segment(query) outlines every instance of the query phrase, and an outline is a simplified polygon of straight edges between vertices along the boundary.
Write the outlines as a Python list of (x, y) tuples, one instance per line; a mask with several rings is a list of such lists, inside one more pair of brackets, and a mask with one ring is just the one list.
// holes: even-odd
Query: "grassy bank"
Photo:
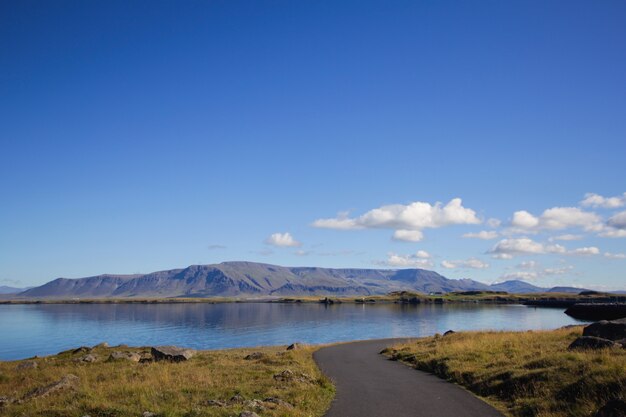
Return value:
[[(137, 363), (127, 359), (108, 360), (112, 352), (135, 353), (147, 358), (150, 349), (132, 348), (110, 348), (98, 347), (89, 352), (66, 353), (28, 361), (0, 362), (0, 397), (10, 397), (13, 401), (0, 407), (0, 415), (7, 416), (78, 417), (88, 415), (92, 417), (142, 416), (146, 411), (160, 417), (179, 416), (237, 416), (243, 411), (253, 411), (262, 416), (321, 416), (328, 407), (334, 394), (334, 386), (319, 372), (312, 359), (313, 347), (287, 351), (279, 347), (199, 352), (188, 361), (176, 363), (162, 362)], [(37, 390), (63, 380), (71, 381), (71, 386), (43, 396), (30, 397)], [(82, 362), (88, 354), (97, 359), (93, 363)], [(252, 359), (243, 359), (253, 352), (261, 352)]]
[(467, 332), (421, 339), (386, 350), (386, 355), (464, 386), (510, 416), (572, 417), (591, 416), (611, 398), (626, 398), (626, 349), (613, 348), (594, 351), (567, 351), (569, 344), (582, 334), (582, 326), (552, 331), (522, 332)]

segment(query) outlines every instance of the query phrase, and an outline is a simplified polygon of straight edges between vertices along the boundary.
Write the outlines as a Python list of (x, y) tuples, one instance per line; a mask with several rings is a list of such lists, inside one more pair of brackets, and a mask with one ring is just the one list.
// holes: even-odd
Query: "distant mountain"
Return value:
[(421, 269), (338, 269), (311, 267), (287, 267), (251, 262), (226, 262), (212, 265), (194, 265), (186, 268), (131, 275), (113, 275), (109, 274), (75, 279), (58, 278), (44, 285), (26, 290), (11, 297), (26, 298), (47, 298), (66, 299), (70, 298), (179, 297), (253, 297), (321, 295), (346, 296), (384, 294), (394, 291), (416, 291), (426, 293), (478, 290), (483, 291), (504, 291), (514, 293), (534, 293), (548, 290), (520, 281), (510, 281), (489, 285), (469, 279), (449, 279), (435, 272)]
[(59, 278), (41, 286), (19, 293), (19, 298), (95, 298), (118, 297), (207, 297), (211, 296), (242, 297), (290, 296), (297, 295), (330, 295), (339, 296), (385, 294), (392, 291), (410, 290), (429, 293), (471, 290), (488, 290), (490, 286), (468, 279), (458, 280), (448, 279), (435, 272), (421, 269), (382, 270), (374, 269), (337, 269), (310, 267), (287, 267), (251, 262), (226, 262), (213, 265), (194, 265), (186, 268), (155, 272), (143, 275), (104, 275), (75, 279)]
[(547, 292), (560, 293), (573, 293), (577, 294), (583, 291), (590, 291), (587, 289), (574, 287), (560, 286), (558, 287), (553, 287), (547, 290)]
[(512, 293), (531, 293), (544, 292), (548, 289), (535, 286), (524, 281), (518, 280), (512, 280), (503, 282), (490, 285), (490, 289), (496, 291), (504, 291)]
[(25, 288), (21, 288), (6, 286), (0, 286), (0, 294), (14, 294), (22, 292), (32, 287)]

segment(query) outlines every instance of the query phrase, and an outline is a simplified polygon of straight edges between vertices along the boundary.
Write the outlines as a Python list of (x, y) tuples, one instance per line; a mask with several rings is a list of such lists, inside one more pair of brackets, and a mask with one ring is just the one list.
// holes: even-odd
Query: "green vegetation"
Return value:
[[(97, 347), (89, 351), (65, 352), (55, 356), (15, 362), (0, 362), (0, 397), (9, 397), (9, 401), (0, 399), (0, 415), (6, 416), (79, 417), (87, 415), (93, 417), (142, 416), (146, 411), (160, 417), (177, 416), (236, 416), (247, 409), (263, 416), (321, 416), (328, 407), (334, 394), (334, 387), (318, 370), (312, 359), (314, 348), (308, 347), (287, 351), (280, 347), (199, 352), (188, 361), (175, 363), (165, 362), (135, 362), (128, 359), (108, 360), (112, 353), (130, 356), (135, 353), (145, 357), (149, 356), (149, 348), (113, 348)], [(44, 396), (27, 399), (33, 391), (67, 378), (70, 374), (79, 378), (70, 377), (73, 385)], [(95, 357), (95, 362), (83, 362), (88, 354)], [(260, 352), (247, 359), (243, 358), (254, 352)]]
[(534, 293), (522, 294), (499, 291), (464, 291), (430, 294), (408, 291), (398, 291), (383, 295), (336, 297), (309, 296), (297, 297), (284, 297), (280, 298), (268, 297), (249, 298), (243, 297), (173, 297), (149, 298), (145, 297), (62, 299), (47, 298), (41, 299), (0, 299), (0, 304), (166, 304), (189, 303), (238, 303), (259, 302), (282, 303), (325, 303), (329, 304), (352, 303), (366, 304), (385, 303), (401, 303), (410, 304), (433, 303), (482, 303), (505, 304), (536, 303), (543, 306), (555, 306), (560, 307), (572, 305), (576, 303), (603, 302), (626, 302), (626, 296), (622, 295), (602, 293), (583, 293), (579, 294), (567, 293)]
[(626, 398), (626, 349), (616, 348), (597, 350), (583, 350), (571, 351), (567, 349), (570, 343), (582, 334), (582, 326), (551, 331), (521, 332), (477, 332), (457, 333), (420, 339), (388, 349), (382, 352), (393, 359), (402, 361), (418, 369), (430, 372), (463, 386), (486, 400), (510, 416), (573, 417), (591, 416), (610, 399)]

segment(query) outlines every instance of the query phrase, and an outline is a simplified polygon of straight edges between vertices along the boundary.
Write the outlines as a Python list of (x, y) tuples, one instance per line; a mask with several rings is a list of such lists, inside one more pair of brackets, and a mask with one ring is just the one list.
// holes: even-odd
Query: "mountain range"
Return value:
[[(433, 271), (421, 269), (340, 269), (309, 267), (288, 267), (252, 262), (224, 262), (219, 264), (205, 265), (193, 265), (186, 268), (131, 275), (116, 275), (108, 274), (76, 279), (58, 278), (41, 286), (28, 289), (10, 297), (32, 299), (44, 298), (55, 299), (82, 298), (175, 297), (238, 297), (247, 298), (256, 297), (321, 295), (344, 296), (373, 295), (405, 290), (425, 293), (479, 290), (484, 291), (503, 291), (514, 293), (548, 292), (552, 290), (535, 286), (522, 281), (508, 281), (490, 285), (469, 279), (449, 279)], [(579, 288), (559, 287), (559, 292), (580, 292)]]

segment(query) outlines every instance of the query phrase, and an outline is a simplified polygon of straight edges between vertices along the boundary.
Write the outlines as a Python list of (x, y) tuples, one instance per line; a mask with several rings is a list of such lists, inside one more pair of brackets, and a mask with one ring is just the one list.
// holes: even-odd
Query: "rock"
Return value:
[(81, 358), (80, 357), (80, 362), (92, 363), (97, 361), (97, 356), (92, 354), (88, 354)]
[(98, 344), (94, 346), (92, 347), (94, 348), (108, 348), (110, 347), (108, 343), (107, 342), (103, 342)]
[(297, 350), (301, 348), (302, 348), (302, 344), (298, 343), (294, 343), (290, 345), (285, 349), (288, 350)]
[(261, 352), (254, 352), (244, 357), (245, 360), (257, 360), (261, 359), (265, 357), (265, 354)]
[(568, 348), (568, 350), (579, 349), (597, 349), (608, 348), (613, 347), (618, 345), (611, 340), (590, 336), (582, 336), (584, 337), (579, 337), (573, 342), (572, 342)]
[(16, 370), (23, 370), (36, 369), (38, 366), (37, 362), (33, 361), (25, 361), (23, 362), (22, 362), (16, 366)]
[(302, 373), (297, 374), (290, 370), (285, 370), (273, 376), (276, 381), (285, 382), (311, 382), (312, 378), (306, 374)]
[(244, 407), (251, 408), (258, 410), (265, 410), (265, 405), (261, 400), (257, 399), (252, 399), (254, 400), (248, 400), (244, 402)]
[(626, 416), (626, 401), (618, 399), (613, 399), (608, 402), (601, 408), (597, 412), (594, 417), (622, 417)]
[(443, 335), (444, 336), (446, 336), (456, 333), (456, 332), (452, 330), (450, 330), (446, 331)]
[(68, 374), (58, 381), (43, 387), (38, 388), (27, 393), (23, 398), (23, 400), (27, 400), (31, 399), (44, 397), (55, 392), (66, 389), (73, 388), (78, 385), (79, 379), (76, 375)]
[(245, 400), (245, 399), (242, 395), (238, 394), (235, 394), (230, 398), (229, 403), (234, 404), (240, 404), (244, 402)]
[(219, 407), (223, 407), (227, 406), (227, 403), (217, 400), (209, 400), (204, 403), (208, 406)]
[(583, 331), (583, 336), (593, 336), (614, 341), (620, 340), (626, 338), (626, 319), (620, 319), (622, 320), (606, 321), (605, 320), (594, 323), (585, 327)]
[(141, 360), (141, 356), (137, 353), (133, 352), (124, 352), (114, 351), (116, 352), (112, 352), (107, 360), (108, 361), (127, 360), (133, 362), (138, 362)]
[(154, 413), (149, 411), (145, 411), (144, 413), (143, 411), (142, 417), (155, 417), (158, 415)]
[(13, 399), (9, 397), (0, 397), (0, 409), (14, 402), (14, 399)]
[(239, 417), (259, 417), (259, 415), (254, 412), (250, 411), (244, 411), (239, 414)]
[(173, 346), (161, 346), (159, 347), (152, 347), (151, 350), (152, 355), (155, 361), (168, 360), (166, 361), (177, 362), (185, 361), (191, 358), (195, 353), (195, 351), (191, 349), (187, 349)]
[(272, 408), (272, 404), (274, 406), (280, 406), (285, 408), (292, 409), (293, 405), (279, 398), (275, 397), (269, 397), (265, 399), (264, 398), (263, 402), (270, 405), (270, 408)]
[(91, 352), (92, 348), (84, 346), (82, 346), (73, 350), (72, 349), (72, 354), (85, 353), (87, 353)]

